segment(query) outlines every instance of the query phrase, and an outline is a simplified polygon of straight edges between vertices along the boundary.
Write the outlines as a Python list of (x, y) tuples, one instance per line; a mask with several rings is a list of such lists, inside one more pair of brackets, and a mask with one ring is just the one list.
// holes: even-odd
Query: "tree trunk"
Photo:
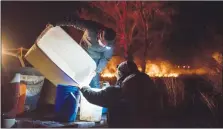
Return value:
[(148, 49), (149, 44), (148, 37), (148, 33), (146, 32), (148, 32), (146, 29), (145, 33), (146, 37), (145, 35), (145, 47), (143, 55), (143, 61), (142, 68), (142, 72), (144, 72), (145, 74), (146, 70), (145, 72), (146, 68), (146, 60)]
[(132, 52), (128, 51), (127, 50), (127, 55), (126, 60), (131, 61), (135, 60), (133, 58)]
[(140, 6), (141, 6), (140, 10), (140, 14), (144, 23), (144, 25), (145, 31), (144, 29), (145, 35), (145, 47), (143, 55), (143, 58), (142, 71), (143, 72), (145, 73), (146, 71), (145, 72), (146, 68), (146, 60), (148, 45), (149, 45), (148, 40), (148, 26), (146, 17), (143, 12), (143, 9), (142, 2), (140, 2)]

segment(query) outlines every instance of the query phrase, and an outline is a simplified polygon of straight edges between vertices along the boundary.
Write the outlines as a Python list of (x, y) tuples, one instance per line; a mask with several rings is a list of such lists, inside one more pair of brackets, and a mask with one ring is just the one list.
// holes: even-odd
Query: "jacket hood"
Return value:
[(132, 61), (125, 61), (121, 63), (117, 66), (118, 73), (119, 75), (119, 77), (116, 84), (122, 86), (120, 85), (124, 79), (130, 75), (135, 73), (139, 73), (139, 71), (137, 65)]

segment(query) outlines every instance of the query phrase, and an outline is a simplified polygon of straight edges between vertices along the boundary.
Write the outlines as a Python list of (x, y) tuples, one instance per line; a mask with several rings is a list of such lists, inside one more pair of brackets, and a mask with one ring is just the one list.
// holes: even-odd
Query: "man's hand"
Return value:
[(98, 74), (96, 73), (98, 72), (94, 71), (92, 73), (91, 72), (89, 76), (93, 78), (94, 77)]
[(94, 77), (98, 74), (97, 73), (96, 71), (92, 71), (94, 72), (90, 75)]
[(78, 86), (81, 90), (83, 87), (87, 87), (91, 88), (88, 84), (87, 86), (85, 85), (80, 85)]
[(54, 25), (50, 23), (49, 22), (46, 26), (46, 28), (49, 27), (54, 27)]

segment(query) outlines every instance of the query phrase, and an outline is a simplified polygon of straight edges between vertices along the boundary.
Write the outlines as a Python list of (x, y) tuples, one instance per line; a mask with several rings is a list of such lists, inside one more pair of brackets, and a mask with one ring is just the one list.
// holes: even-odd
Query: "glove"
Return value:
[(54, 27), (54, 25), (49, 23), (46, 25), (46, 28), (51, 26)]

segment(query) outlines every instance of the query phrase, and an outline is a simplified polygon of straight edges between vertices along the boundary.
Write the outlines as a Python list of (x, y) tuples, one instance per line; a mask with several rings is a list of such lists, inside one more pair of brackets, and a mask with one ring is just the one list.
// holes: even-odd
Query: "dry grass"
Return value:
[[(222, 75), (222, 64), (218, 64), (217, 67), (212, 67), (208, 69), (211, 71), (209, 75), (192, 75), (180, 76), (176, 78), (152, 78), (158, 88), (160, 92), (161, 100), (161, 104), (166, 116), (165, 116), (159, 120), (165, 121), (163, 125), (168, 124), (165, 126), (189, 127), (223, 127), (222, 123), (223, 123), (223, 98)], [(112, 82), (116, 82), (114, 78)]]
[[(181, 76), (177, 78), (155, 78), (153, 79), (159, 90), (161, 94), (162, 98), (162, 103), (164, 110), (168, 115), (165, 121), (169, 121), (169, 118), (175, 117), (173, 121), (179, 121), (172, 124), (174, 125), (178, 123), (183, 121), (183, 124), (178, 126), (184, 127), (186, 125), (189, 127), (222, 127), (221, 123), (223, 115), (222, 108), (223, 102), (218, 100), (223, 100), (222, 96), (220, 96), (222, 92), (217, 91), (222, 88), (222, 81), (214, 81), (216, 82), (211, 81), (206, 77), (195, 75), (191, 75), (189, 76)], [(211, 78), (217, 80), (220, 75), (218, 77), (214, 76)], [(196, 118), (197, 120), (191, 120)], [(202, 116), (199, 115), (201, 112)], [(186, 120), (183, 118), (185, 116)], [(188, 119), (191, 119), (189, 122)]]

